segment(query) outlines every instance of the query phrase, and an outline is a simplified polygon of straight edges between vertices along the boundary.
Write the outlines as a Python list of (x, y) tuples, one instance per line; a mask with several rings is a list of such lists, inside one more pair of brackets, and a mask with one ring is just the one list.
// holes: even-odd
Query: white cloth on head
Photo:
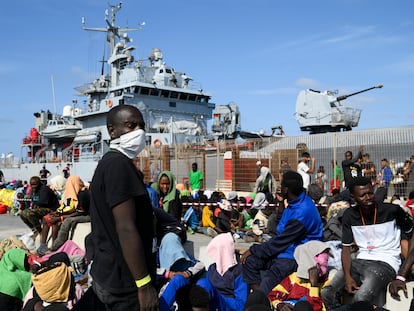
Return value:
[(316, 240), (312, 240), (298, 246), (297, 247), (294, 252), (294, 257), (298, 265), (296, 275), (301, 278), (308, 279), (309, 277), (308, 269), (316, 265), (314, 257), (329, 248), (329, 246), (323, 242)]

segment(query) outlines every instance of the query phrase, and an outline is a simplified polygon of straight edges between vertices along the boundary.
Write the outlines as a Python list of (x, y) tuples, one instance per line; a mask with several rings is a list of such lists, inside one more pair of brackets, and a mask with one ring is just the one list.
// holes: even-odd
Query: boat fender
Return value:
[(113, 103), (111, 99), (108, 99), (107, 102), (107, 106), (110, 108), (112, 108)]
[(160, 139), (156, 139), (153, 141), (153, 145), (157, 147), (158, 147), (162, 145), (162, 143)]

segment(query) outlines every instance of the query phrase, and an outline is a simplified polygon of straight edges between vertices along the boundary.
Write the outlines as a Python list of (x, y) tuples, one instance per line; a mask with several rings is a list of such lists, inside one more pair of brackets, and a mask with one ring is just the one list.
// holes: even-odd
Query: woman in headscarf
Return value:
[(26, 294), (29, 290), (31, 286), (31, 273), (28, 272), (29, 268), (26, 252), (22, 249), (14, 248), (6, 252), (3, 256), (0, 262), (0, 310), (5, 310), (14, 311), (21, 310), (23, 304), (23, 300)]
[(238, 310), (243, 310), (245, 304), (247, 299), (248, 291), (248, 285), (243, 281), (242, 272), (242, 266), (238, 264), (235, 256), (234, 241), (231, 233), (224, 233), (218, 235), (211, 240), (206, 249), (207, 255), (212, 259), (214, 263), (210, 265), (205, 278), (199, 280), (197, 284), (205, 289), (209, 293), (210, 299), (210, 310), (219, 310), (223, 311)]
[(179, 192), (176, 188), (175, 179), (174, 175), (169, 171), (162, 171), (159, 175), (158, 179), (158, 183), (156, 189), (160, 197), (160, 206), (163, 210), (172, 215), (181, 222), (182, 211), (183, 207), (179, 196)]
[(254, 192), (257, 193), (262, 192), (266, 194), (270, 192), (273, 196), (274, 195), (276, 191), (276, 182), (268, 167), (262, 166), (260, 169), (260, 174), (256, 180), (256, 182)]

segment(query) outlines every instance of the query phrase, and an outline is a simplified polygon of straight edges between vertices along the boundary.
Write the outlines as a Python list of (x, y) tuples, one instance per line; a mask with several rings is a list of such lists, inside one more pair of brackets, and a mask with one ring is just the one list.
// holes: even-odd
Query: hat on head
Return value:
[(232, 191), (228, 193), (227, 199), (230, 201), (236, 199), (237, 199), (238, 196), (237, 193), (238, 192)]
[(223, 199), (218, 203), (219, 205), (219, 207), (225, 211), (232, 211), (232, 208), (230, 202), (224, 199)]
[(316, 265), (314, 257), (320, 254), (326, 250), (331, 248), (323, 242), (316, 240), (312, 240), (307, 242), (296, 247), (294, 253), (294, 257), (298, 265), (296, 275), (301, 278), (308, 280), (309, 276), (308, 269)]
[(257, 193), (252, 206), (251, 208), (260, 210), (265, 209), (268, 202), (264, 193), (258, 192), (260, 193)]
[(260, 160), (256, 162), (256, 165), (259, 166), (262, 164)]

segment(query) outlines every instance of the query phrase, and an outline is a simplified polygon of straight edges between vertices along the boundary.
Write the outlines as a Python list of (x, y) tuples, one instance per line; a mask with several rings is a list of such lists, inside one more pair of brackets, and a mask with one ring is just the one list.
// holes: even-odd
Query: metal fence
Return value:
[(177, 183), (187, 183), (192, 162), (196, 162), (204, 174), (204, 184), (206, 189), (234, 190), (247, 192), (252, 191), (257, 175), (256, 161), (260, 160), (262, 164), (269, 167), (276, 180), (279, 180), (279, 176), (282, 160), (286, 160), (292, 169), (296, 170), (297, 164), (303, 151), (307, 151), (316, 159), (314, 176), (318, 168), (322, 165), (329, 179), (332, 175), (332, 160), (337, 161), (340, 166), (346, 151), (351, 151), (356, 155), (360, 146), (364, 147), (363, 153), (368, 153), (378, 172), (381, 167), (381, 159), (387, 159), (395, 175), (403, 164), (414, 152), (414, 126), (408, 127), (354, 131), (278, 138), (274, 137), (240, 142), (230, 141), (216, 141), (201, 147), (183, 146), (172, 146), (150, 147), (141, 157), (141, 168), (144, 172), (147, 179), (150, 175), (150, 167), (156, 162), (161, 170), (171, 170), (176, 177)]

